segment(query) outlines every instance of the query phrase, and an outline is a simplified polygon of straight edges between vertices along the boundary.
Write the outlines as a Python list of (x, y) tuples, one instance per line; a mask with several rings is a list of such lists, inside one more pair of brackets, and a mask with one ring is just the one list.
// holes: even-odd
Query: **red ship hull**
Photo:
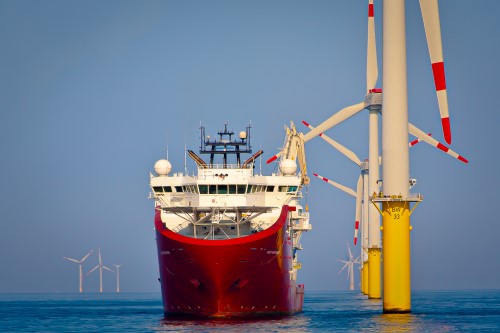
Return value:
[(224, 240), (206, 240), (196, 239), (178, 234), (166, 228), (161, 221), (160, 210), (156, 211), (155, 221), (161, 285), (165, 315), (184, 315), (208, 317), (245, 317), (263, 315), (276, 315), (291, 314), (302, 311), (304, 292), (304, 285), (298, 285), (291, 279), (292, 263), (292, 242), (287, 232), (288, 206), (284, 206), (278, 220), (269, 228), (258, 233), (240, 238)]

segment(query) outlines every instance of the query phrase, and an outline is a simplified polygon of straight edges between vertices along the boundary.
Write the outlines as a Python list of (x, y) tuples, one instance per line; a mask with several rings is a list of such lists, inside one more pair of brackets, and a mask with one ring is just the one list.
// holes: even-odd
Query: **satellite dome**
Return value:
[(293, 175), (296, 173), (297, 169), (297, 165), (295, 161), (293, 160), (287, 159), (285, 159), (281, 161), (280, 166), (281, 172), (285, 175)]
[(244, 139), (246, 139), (247, 135), (248, 134), (244, 131), (240, 131), (239, 136), (239, 138), (243, 140)]
[(155, 172), (160, 176), (164, 176), (168, 175), (172, 168), (171, 164), (168, 160), (164, 159), (161, 159), (156, 162), (154, 166)]

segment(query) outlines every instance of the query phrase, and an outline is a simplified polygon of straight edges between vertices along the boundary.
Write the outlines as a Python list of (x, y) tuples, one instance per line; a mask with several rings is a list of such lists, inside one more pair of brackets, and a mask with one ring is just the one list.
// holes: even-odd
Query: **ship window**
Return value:
[(187, 186), (182, 186), (182, 191), (185, 192), (190, 192), (189, 187)]
[(196, 185), (192, 185), (193, 189), (193, 193), (197, 193), (196, 194), (198, 193), (198, 189)]
[(276, 186), (267, 186), (267, 190), (265, 191), (270, 192), (274, 192), (274, 187)]
[(153, 187), (154, 192), (159, 192), (159, 193), (163, 192), (163, 188), (160, 186), (157, 186)]
[(255, 193), (257, 190), (258, 186), (257, 185), (253, 185), (252, 188), (252, 193)]
[(289, 186), (288, 191), (289, 192), (296, 192), (297, 190), (297, 186)]
[(251, 193), (252, 191), (252, 189), (253, 185), (248, 185), (247, 189), (247, 193)]
[(164, 191), (169, 193), (173, 191), (172, 190), (171, 186), (165, 186), (163, 187)]
[(206, 185), (199, 185), (199, 193), (202, 194), (208, 194), (208, 186)]
[(288, 186), (279, 186), (279, 192), (287, 192), (288, 188)]
[(237, 193), (240, 194), (244, 194), (246, 190), (246, 185), (237, 185)]
[(227, 194), (228, 192), (228, 186), (226, 185), (218, 185), (218, 194)]
[(236, 185), (230, 185), (228, 186), (229, 188), (229, 194), (236, 194)]
[(217, 185), (209, 185), (209, 194), (216, 194), (217, 192)]
[(178, 192), (183, 192), (183, 190), (182, 186), (175, 186), (175, 187), (176, 192), (180, 193)]

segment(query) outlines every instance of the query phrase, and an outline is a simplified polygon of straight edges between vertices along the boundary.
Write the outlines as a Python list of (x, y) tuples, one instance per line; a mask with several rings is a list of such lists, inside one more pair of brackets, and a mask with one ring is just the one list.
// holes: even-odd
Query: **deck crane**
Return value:
[(289, 127), (285, 125), (285, 129), (286, 135), (284, 144), (282, 150), (272, 157), (265, 162), (268, 164), (272, 162), (281, 157), (281, 163), (284, 163), (284, 161), (289, 160), (293, 161), (299, 165), (300, 170), (301, 184), (303, 185), (307, 185), (310, 183), (310, 179), (307, 175), (307, 165), (306, 160), (305, 147), (304, 136), (302, 132), (298, 132), (292, 120)]

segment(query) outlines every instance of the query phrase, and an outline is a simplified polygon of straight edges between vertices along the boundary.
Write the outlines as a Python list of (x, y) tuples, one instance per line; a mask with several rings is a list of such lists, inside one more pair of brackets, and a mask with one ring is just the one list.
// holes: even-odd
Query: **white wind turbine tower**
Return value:
[(120, 282), (119, 267), (123, 264), (114, 264), (112, 265), (116, 267), (116, 292), (119, 293), (120, 291)]
[(113, 270), (108, 267), (103, 265), (102, 263), (102, 259), (100, 251), (100, 249), (98, 250), (99, 258), (99, 264), (97, 265), (91, 270), (85, 275), (88, 275), (90, 274), (94, 271), (98, 268), (99, 268), (100, 278), (100, 283), (99, 292), (101, 293), (103, 292), (102, 275), (102, 270), (105, 269), (111, 272), (115, 273)]
[(350, 249), (349, 244), (347, 244), (348, 248), (348, 255), (345, 256), (347, 260), (343, 260), (337, 259), (338, 262), (344, 263), (343, 267), (341, 269), (338, 273), (340, 274), (343, 270), (347, 268), (347, 276), (350, 280), (349, 287), (350, 290), (354, 290), (354, 264), (360, 264), (359, 260), (359, 257), (355, 258), (354, 257)]
[(79, 260), (67, 257), (63, 257), (63, 258), (68, 260), (79, 264), (79, 292), (82, 293), (83, 291), (83, 276), (82, 265), (85, 260), (91, 255), (94, 250), (91, 250), (90, 252), (86, 254), (83, 258)]

